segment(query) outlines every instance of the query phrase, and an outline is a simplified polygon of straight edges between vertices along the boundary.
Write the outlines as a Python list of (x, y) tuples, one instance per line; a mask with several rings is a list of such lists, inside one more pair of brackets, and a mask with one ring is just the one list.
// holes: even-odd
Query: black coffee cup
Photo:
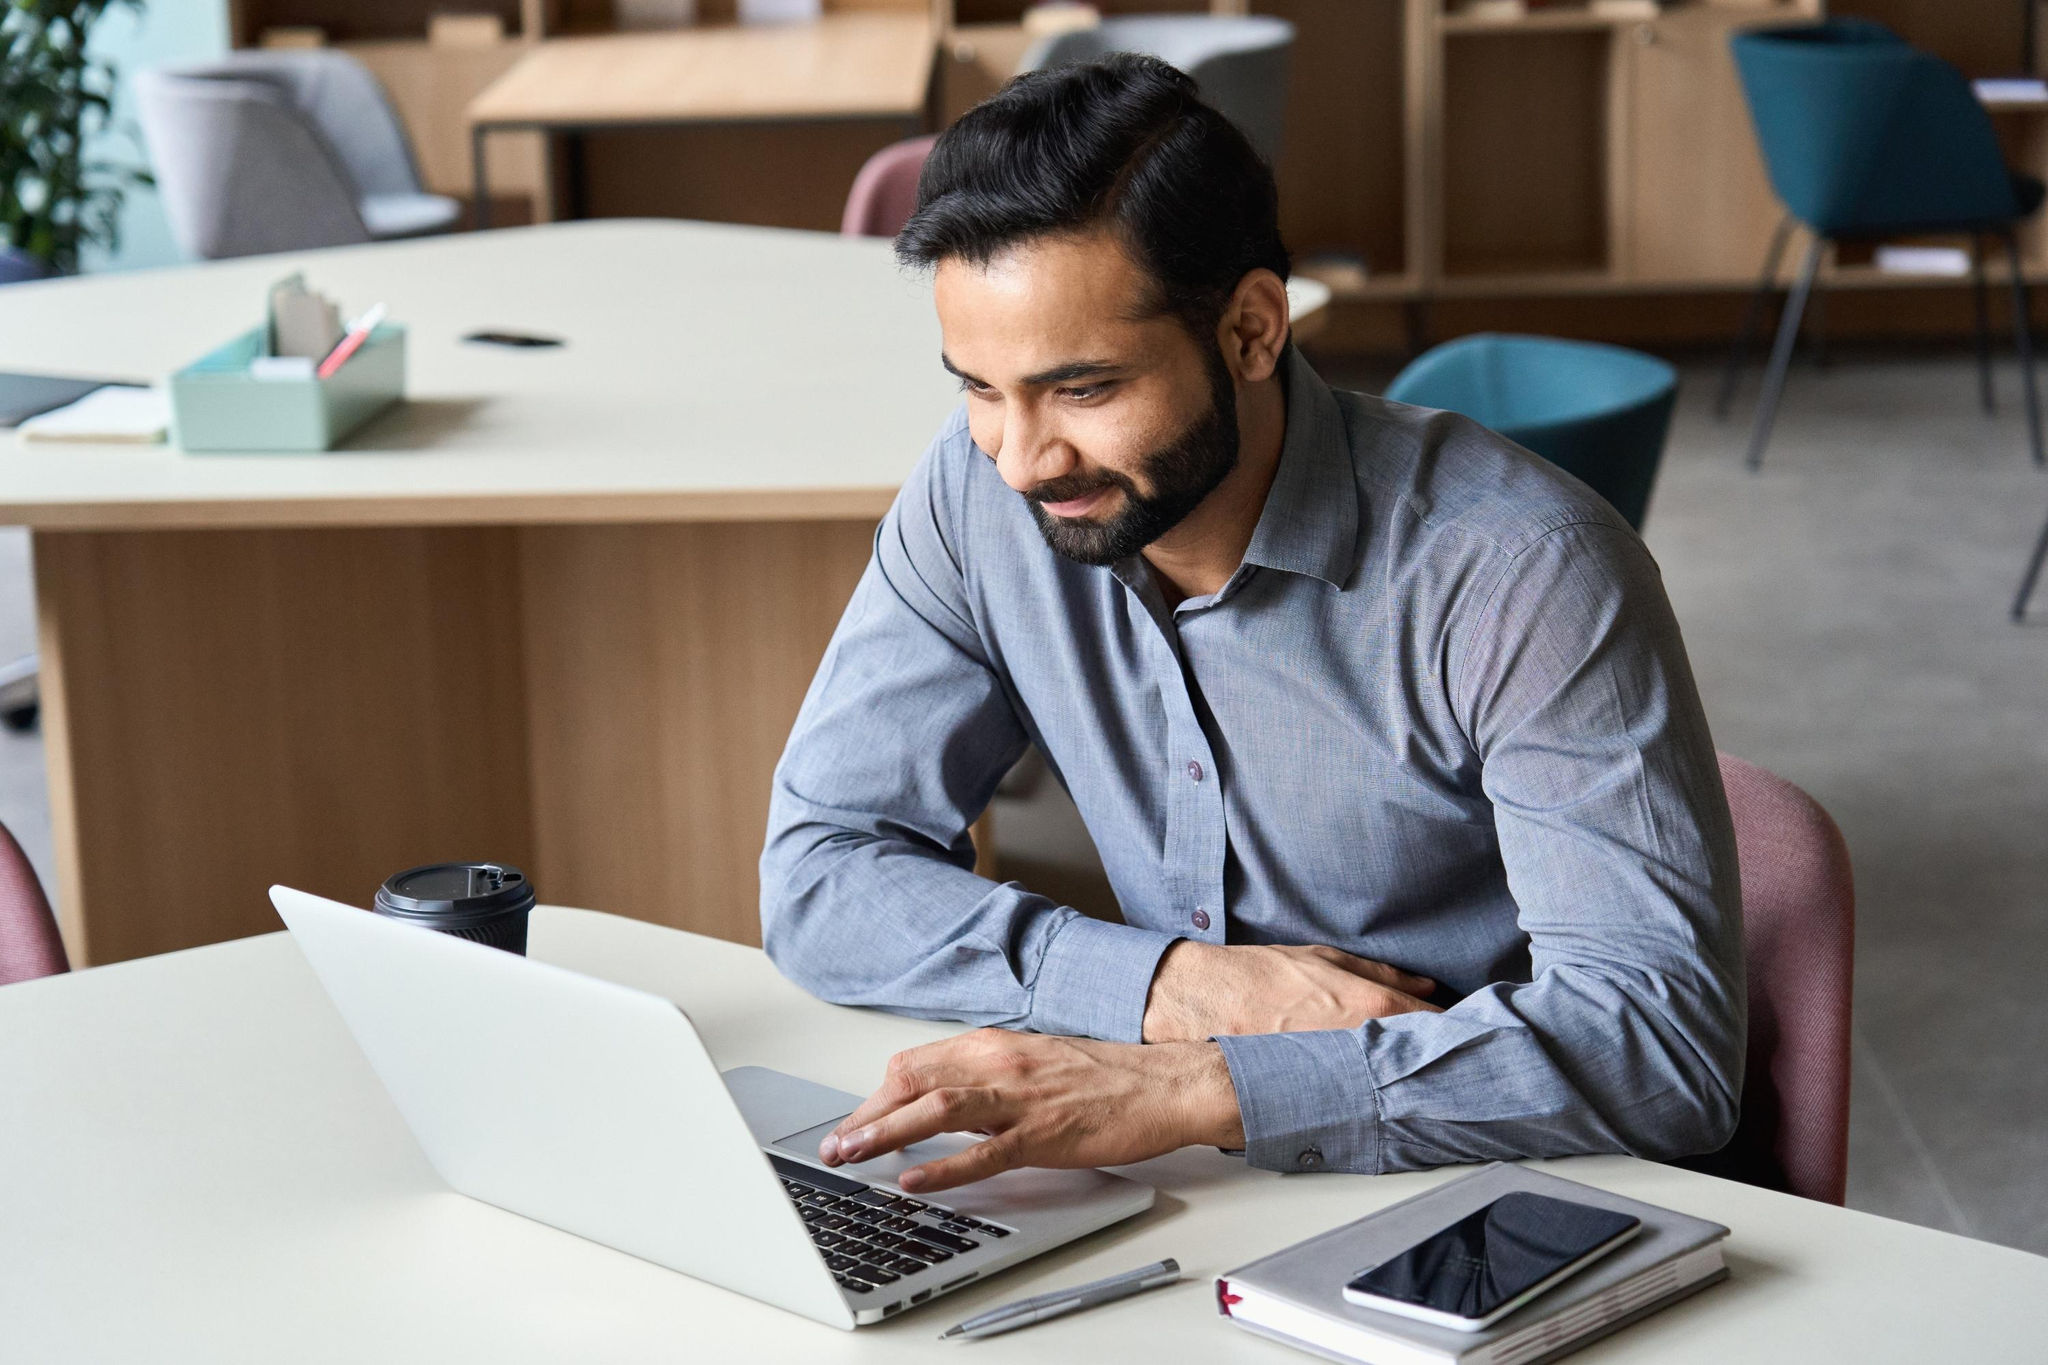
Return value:
[(452, 862), (423, 865), (396, 874), (384, 882), (375, 896), (375, 911), (386, 916), (522, 955), (526, 952), (528, 918), (537, 898), (522, 870), (505, 864), (482, 862)]

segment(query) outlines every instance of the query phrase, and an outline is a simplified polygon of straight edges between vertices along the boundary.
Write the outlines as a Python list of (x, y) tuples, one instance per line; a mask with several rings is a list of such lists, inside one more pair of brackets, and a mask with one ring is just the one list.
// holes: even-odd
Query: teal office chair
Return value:
[(1459, 412), (1552, 462), (1594, 489), (1640, 531), (1661, 458), (1675, 400), (1677, 377), (1671, 366), (1651, 356), (1613, 346), (1529, 336), (1477, 334), (1440, 345), (1415, 360), (1398, 375), (1383, 396), (1392, 401)]
[(1767, 250), (1763, 272), (1733, 349), (1716, 409), (1724, 414), (1737, 382), (1743, 357), (1795, 221), (1813, 235), (1783, 313), (1764, 381), (1746, 459), (1751, 470), (1760, 468), (1792, 354), (1827, 242), (1925, 233), (1968, 234), (1973, 238), (1981, 401), (1992, 408), (1983, 248), (1986, 237), (2003, 240), (2012, 271), (2016, 336), (2033, 460), (2043, 464), (2043, 443), (2028, 324), (2028, 292), (2020, 267), (2016, 227), (2043, 204), (2044, 184), (2007, 168), (1990, 118), (1958, 70), (1869, 21), (1838, 19), (1810, 25), (1741, 32), (1731, 38), (1733, 54), (1771, 184), (1787, 211)]

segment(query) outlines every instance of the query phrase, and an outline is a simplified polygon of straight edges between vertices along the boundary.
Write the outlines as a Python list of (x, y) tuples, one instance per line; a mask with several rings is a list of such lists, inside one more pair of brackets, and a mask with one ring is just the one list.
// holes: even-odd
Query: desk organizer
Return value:
[(331, 377), (279, 380), (253, 378), (249, 371), (250, 361), (268, 353), (268, 328), (260, 325), (173, 374), (169, 384), (174, 440), (186, 452), (315, 452), (328, 450), (370, 419), (403, 398), (405, 365), (405, 327), (397, 324), (379, 324), (361, 346)]

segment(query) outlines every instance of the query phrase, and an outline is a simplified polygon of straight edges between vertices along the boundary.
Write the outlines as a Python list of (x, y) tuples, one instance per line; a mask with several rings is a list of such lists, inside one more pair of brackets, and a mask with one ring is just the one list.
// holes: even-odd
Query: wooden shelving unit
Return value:
[[(1408, 305), (1412, 324), (1433, 300), (1538, 300), (1740, 291), (1751, 285), (1780, 210), (1768, 187), (1729, 54), (1728, 37), (1739, 28), (1818, 17), (1823, 0), (1770, 0), (1752, 5), (1680, 0), (1651, 18), (1618, 18), (1567, 5), (1542, 6), (1517, 19), (1488, 19), (1458, 12), (1454, 0), (1095, 0), (1103, 12), (1267, 13), (1295, 23), (1287, 128), (1279, 164), (1284, 230), (1298, 257), (1362, 260), (1369, 270), (1324, 273), (1347, 306)], [(231, 0), (235, 42), (254, 45), (273, 26), (319, 26), (378, 73), (410, 127), (430, 187), (463, 196), (470, 186), (463, 108), (536, 40), (611, 28), (611, 0), (461, 0), (462, 9), (498, 14), (506, 29), (502, 42), (473, 48), (428, 43), (429, 18), (446, 0)], [(1008, 79), (1030, 42), (1020, 22), (1028, 0), (824, 0), (828, 9), (928, 8), (940, 46), (932, 91), (934, 120), (946, 123)], [(628, 211), (735, 216), (826, 228), (836, 221), (839, 164), (860, 151), (850, 144), (801, 162), (815, 185), (796, 197), (778, 145), (750, 143), (698, 152), (729, 184), (712, 198), (630, 204)], [(1978, 76), (2019, 67), (2020, 15), (2006, 0), (1837, 0), (1831, 10), (1877, 18)], [(537, 135), (492, 139), (493, 190), (543, 201), (548, 154)], [(2048, 174), (2048, 108), (1997, 112), (2013, 164)], [(619, 146), (601, 185), (653, 184), (663, 153), (652, 143)], [(1911, 288), (1941, 282), (1881, 274), (1849, 255), (1826, 276), (1836, 288)], [(2048, 233), (2034, 226), (2025, 239), (2028, 274), (2048, 280)], [(735, 0), (697, 0), (700, 20), (729, 18)], [(774, 171), (777, 193), (753, 195), (741, 181)]]
[[(1752, 286), (1781, 209), (1769, 187), (1729, 52), (1729, 37), (1741, 28), (1818, 19), (1822, 0), (1737, 5), (1681, 0), (1652, 18), (1616, 17), (1562, 4), (1506, 19), (1460, 13), (1443, 0), (1255, 0), (1252, 9), (1291, 18), (1302, 32), (1280, 176), (1290, 242), (1305, 258), (1325, 251), (1362, 256), (1372, 265), (1368, 288), (1330, 278), (1340, 301), (1356, 303), (1614, 298), (1745, 291)], [(1842, 0), (1831, 11), (1876, 18), (1976, 75), (2007, 73), (2020, 65), (2018, 7), (1990, 0)], [(2048, 109), (1994, 110), (2013, 165), (2048, 175)], [(1952, 278), (1885, 274), (1849, 251), (1823, 272), (1829, 288), (1899, 290), (1955, 285)], [(2023, 239), (2028, 277), (2048, 282), (2048, 230), (2036, 223)], [(1341, 66), (1372, 52), (1381, 60), (1362, 78), (1344, 79)], [(1368, 168), (1375, 195), (1366, 203), (1348, 186)]]

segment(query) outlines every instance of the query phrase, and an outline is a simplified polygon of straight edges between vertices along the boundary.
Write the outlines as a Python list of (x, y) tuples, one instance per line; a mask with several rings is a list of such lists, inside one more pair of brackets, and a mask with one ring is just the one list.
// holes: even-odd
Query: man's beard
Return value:
[[(1240, 445), (1233, 382), (1219, 352), (1209, 360), (1210, 406), (1178, 438), (1143, 459), (1142, 470), (1153, 491), (1141, 496), (1132, 478), (1119, 470), (1067, 477), (1040, 484), (1024, 496), (1048, 546), (1060, 555), (1087, 565), (1102, 566), (1130, 557), (1180, 524), (1236, 467)], [(1106, 522), (1056, 518), (1042, 504), (1076, 500), (1106, 487), (1120, 488), (1124, 496), (1122, 508)]]

